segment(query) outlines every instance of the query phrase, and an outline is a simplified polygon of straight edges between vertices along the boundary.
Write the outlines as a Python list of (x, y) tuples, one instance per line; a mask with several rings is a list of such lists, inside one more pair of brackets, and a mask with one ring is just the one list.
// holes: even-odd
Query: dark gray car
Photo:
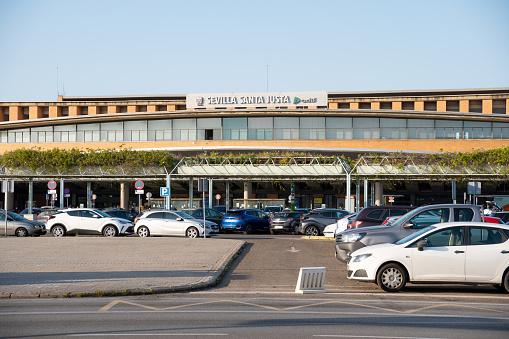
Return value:
[(283, 232), (291, 232), (298, 235), (298, 229), (303, 212), (295, 211), (294, 212), (288, 211), (283, 212), (277, 213), (271, 218), (270, 223), (270, 233), (275, 234)]
[(314, 236), (323, 235), (323, 231), (326, 226), (336, 222), (339, 219), (349, 214), (349, 212), (345, 210), (336, 209), (328, 208), (322, 209), (316, 209), (305, 215), (301, 218), (301, 222), (298, 229), (298, 232), (309, 236)]
[(351, 253), (363, 247), (381, 243), (392, 243), (408, 235), (433, 224), (456, 221), (467, 221), (482, 222), (481, 218), (482, 212), (478, 206), (466, 204), (441, 204), (439, 205), (430, 205), (417, 208), (405, 214), (399, 218), (390, 226), (375, 226), (356, 229), (351, 229), (340, 233), (336, 236), (335, 249), (337, 259), (343, 262), (349, 262)]

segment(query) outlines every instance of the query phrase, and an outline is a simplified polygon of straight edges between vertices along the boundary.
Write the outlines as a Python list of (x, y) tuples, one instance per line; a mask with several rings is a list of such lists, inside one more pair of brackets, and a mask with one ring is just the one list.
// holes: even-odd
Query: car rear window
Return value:
[(384, 209), (375, 209), (371, 211), (366, 215), (366, 218), (374, 219), (379, 220), (381, 219), (383, 212), (384, 214)]
[(403, 215), (409, 211), (410, 210), (402, 209), (391, 209), (389, 210), (390, 216), (399, 216)]

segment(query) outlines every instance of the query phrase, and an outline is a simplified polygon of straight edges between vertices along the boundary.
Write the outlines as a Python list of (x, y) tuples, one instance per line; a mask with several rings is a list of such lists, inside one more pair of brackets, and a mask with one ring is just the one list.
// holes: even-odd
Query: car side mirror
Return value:
[(175, 220), (179, 221), (183, 221), (184, 219), (181, 217), (179, 217)]
[(406, 223), (402, 226), (405, 228), (412, 228), (414, 226), (413, 223), (409, 222), (407, 223)]
[(426, 247), (427, 242), (425, 241), (427, 240), (420, 240), (417, 244), (418, 251), (423, 251), (423, 248)]

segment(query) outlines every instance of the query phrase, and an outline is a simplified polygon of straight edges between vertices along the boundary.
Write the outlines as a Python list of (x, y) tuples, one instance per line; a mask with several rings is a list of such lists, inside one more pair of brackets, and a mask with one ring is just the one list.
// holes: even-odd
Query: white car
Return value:
[(364, 247), (352, 253), (348, 266), (348, 278), (357, 280), (377, 283), (384, 290), (390, 292), (396, 292), (401, 290), (407, 282), (414, 283), (451, 283), (474, 284), (491, 284), (498, 288), (503, 288), (509, 292), (509, 225), (472, 222), (451, 222), (429, 226), (394, 243), (385, 243)]
[[(135, 220), (135, 233), (141, 237), (156, 236), (184, 236), (191, 238), (203, 237), (204, 228), (203, 225), (203, 220), (197, 219), (181, 211), (157, 210), (144, 212), (139, 216)], [(219, 226), (213, 222), (205, 220), (205, 231), (207, 237), (219, 234)]]
[(337, 234), (341, 232), (346, 230), (347, 228), (348, 223), (352, 221), (357, 215), (359, 213), (355, 212), (357, 213), (352, 213), (345, 216), (337, 220), (337, 222), (329, 225), (325, 227), (323, 232), (325, 237), (330, 238), (335, 238)]
[(49, 217), (47, 222), (46, 227), (55, 237), (64, 236), (67, 234), (101, 234), (107, 237), (130, 234), (134, 234), (134, 223), (125, 219), (113, 217), (97, 209), (81, 208), (75, 209), (64, 209), (57, 212)]

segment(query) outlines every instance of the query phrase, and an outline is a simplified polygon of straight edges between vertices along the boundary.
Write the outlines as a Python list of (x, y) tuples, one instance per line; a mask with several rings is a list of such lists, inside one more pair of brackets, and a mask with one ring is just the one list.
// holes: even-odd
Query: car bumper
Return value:
[(125, 235), (134, 234), (134, 230), (135, 226), (134, 224), (132, 225), (127, 224), (120, 227), (119, 234)]
[(28, 235), (31, 236), (38, 236), (47, 234), (47, 230), (45, 229), (28, 229)]
[(368, 282), (376, 282), (376, 264), (374, 259), (368, 258), (361, 262), (353, 262), (353, 260), (350, 260), (347, 267), (347, 278), (349, 279)]
[(357, 241), (355, 242), (336, 242), (335, 245), (335, 254), (337, 259), (347, 264), (350, 260), (350, 254), (355, 251), (366, 246), (362, 243), (358, 241)]

